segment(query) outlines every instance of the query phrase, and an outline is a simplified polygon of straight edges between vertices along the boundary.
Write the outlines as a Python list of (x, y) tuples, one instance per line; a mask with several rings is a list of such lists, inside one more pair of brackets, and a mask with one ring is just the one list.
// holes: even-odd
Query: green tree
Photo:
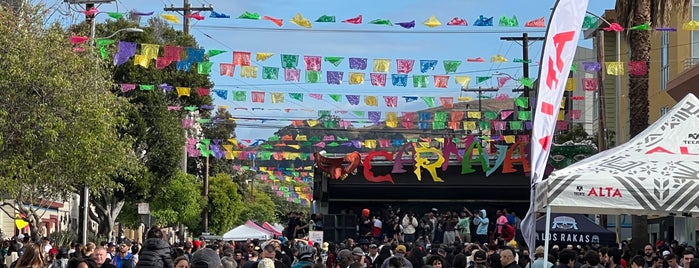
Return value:
[(40, 220), (50, 201), (66, 201), (70, 194), (85, 185), (98, 190), (114, 189), (116, 185), (108, 178), (134, 163), (136, 157), (130, 149), (129, 138), (117, 136), (117, 128), (124, 125), (123, 111), (126, 102), (110, 92), (114, 85), (105, 64), (99, 61), (94, 53), (74, 53), (68, 41), (68, 34), (57, 24), (45, 27), (42, 8), (28, 4), (15, 11), (0, 9), (0, 53), (0, 123), (0, 139), (2, 143), (0, 150), (0, 188), (4, 197), (12, 201), (4, 203), (1, 209), (11, 218), (16, 213), (26, 214), (32, 234), (37, 239)]
[(571, 141), (575, 143), (579, 143), (584, 140), (592, 140), (592, 138), (585, 130), (583, 124), (576, 124), (571, 128), (565, 132), (558, 133), (555, 137), (555, 142), (559, 144), (569, 141)]
[(266, 192), (255, 189), (253, 192), (254, 199), (249, 199), (247, 200), (239, 218), (238, 224), (241, 224), (248, 220), (252, 220), (261, 223), (266, 221), (271, 223), (277, 222), (277, 218), (275, 214), (275, 204), (272, 200), (269, 194), (266, 193)]
[[(234, 118), (227, 109), (219, 108), (212, 117), (210, 123), (204, 124), (202, 126), (203, 135), (208, 139), (215, 140), (220, 140), (220, 145), (230, 145), (235, 150), (241, 149), (229, 140), (230, 139), (235, 138), (235, 134), (236, 122), (230, 118)], [(214, 176), (220, 173), (225, 173), (231, 175), (235, 174), (231, 160), (223, 158), (219, 159), (213, 158), (209, 158), (209, 173)]]
[(170, 180), (164, 185), (162, 185), (161, 190), (156, 193), (151, 205), (152, 214), (157, 218), (157, 223), (164, 226), (172, 226), (179, 223), (184, 224), (190, 228), (194, 228), (199, 224), (201, 212), (205, 202), (201, 194), (202, 183), (196, 179), (193, 175), (185, 174), (179, 171), (176, 176)]
[(215, 234), (222, 234), (234, 227), (239, 220), (244, 204), (241, 197), (238, 193), (238, 186), (232, 180), (230, 176), (224, 173), (221, 173), (209, 179), (208, 207), (209, 232)]
[[(630, 137), (636, 136), (649, 126), (649, 101), (648, 97), (649, 89), (648, 74), (652, 69), (650, 63), (651, 39), (651, 31), (626, 31), (628, 43), (630, 44), (630, 61), (641, 61), (647, 63), (649, 72), (639, 76), (629, 76), (629, 85), (630, 119)], [(647, 23), (651, 25), (668, 25), (672, 17), (678, 17), (680, 21), (685, 21), (692, 8), (693, 0), (617, 0), (615, 9), (617, 16), (617, 21), (626, 28)], [(641, 249), (648, 241), (648, 231), (647, 216), (632, 216), (632, 237), (631, 246), (632, 250)]]

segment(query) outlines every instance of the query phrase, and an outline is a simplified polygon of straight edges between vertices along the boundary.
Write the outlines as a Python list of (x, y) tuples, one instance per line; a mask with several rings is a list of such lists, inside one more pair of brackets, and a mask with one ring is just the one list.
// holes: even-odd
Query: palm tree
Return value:
[[(667, 26), (672, 16), (678, 16), (685, 19), (692, 7), (692, 0), (617, 0), (615, 9), (617, 16), (617, 20), (622, 26), (629, 27), (649, 23), (654, 26), (662, 27)], [(633, 137), (647, 128), (649, 124), (648, 73), (642, 76), (629, 76), (629, 92), (630, 110), (634, 112), (630, 113), (630, 136)], [(630, 45), (630, 61), (637, 61), (650, 62), (651, 31), (627, 31), (627, 40)], [(631, 249), (641, 249), (648, 241), (648, 235), (647, 216), (633, 216)], [(652, 68), (648, 67), (649, 73)]]

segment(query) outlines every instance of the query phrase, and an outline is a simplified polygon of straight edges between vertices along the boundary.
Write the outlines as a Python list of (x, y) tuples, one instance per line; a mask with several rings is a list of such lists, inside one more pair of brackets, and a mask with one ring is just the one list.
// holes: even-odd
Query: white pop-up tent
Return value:
[(621, 214), (658, 216), (685, 215), (699, 216), (699, 101), (694, 95), (689, 94), (665, 115), (627, 143), (599, 153), (563, 169), (555, 171), (545, 180), (538, 184), (536, 188), (537, 198), (536, 202), (538, 211), (590, 214)]
[(250, 226), (243, 224), (223, 234), (222, 239), (225, 241), (244, 241), (248, 239), (253, 239), (266, 240), (272, 238), (272, 236), (270, 233), (262, 231)]

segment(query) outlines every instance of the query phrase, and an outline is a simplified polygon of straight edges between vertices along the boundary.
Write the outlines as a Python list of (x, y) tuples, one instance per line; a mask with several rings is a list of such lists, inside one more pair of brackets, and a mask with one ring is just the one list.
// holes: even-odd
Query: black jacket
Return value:
[(139, 253), (139, 260), (135, 267), (138, 268), (173, 268), (173, 264), (171, 256), (171, 247), (166, 241), (159, 238), (148, 238), (145, 242), (142, 248)]

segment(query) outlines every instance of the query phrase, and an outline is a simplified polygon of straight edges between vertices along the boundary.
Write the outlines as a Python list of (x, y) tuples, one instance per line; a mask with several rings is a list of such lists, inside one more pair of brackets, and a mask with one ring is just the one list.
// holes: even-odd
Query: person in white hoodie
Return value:
[(475, 215), (473, 219), (473, 223), (477, 226), (475, 239), (481, 243), (481, 244), (488, 243), (488, 231), (489, 219), (487, 218), (486, 211), (485, 209), (481, 209), (479, 213)]
[(409, 213), (406, 213), (402, 220), (401, 224), (404, 237), (404, 242), (407, 243), (411, 243), (415, 242), (415, 237), (416, 227), (418, 226), (418, 222), (416, 218), (413, 214), (412, 212), (407, 212)]

